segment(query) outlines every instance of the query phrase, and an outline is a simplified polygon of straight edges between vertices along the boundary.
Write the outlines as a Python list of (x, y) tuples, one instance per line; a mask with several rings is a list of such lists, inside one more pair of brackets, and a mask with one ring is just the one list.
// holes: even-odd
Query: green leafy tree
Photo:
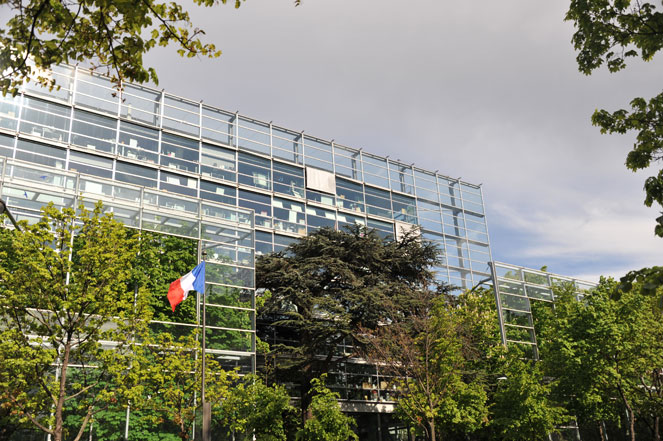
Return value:
[(606, 439), (603, 422), (622, 427), (625, 439), (636, 440), (637, 420), (644, 422), (650, 429), (650, 439), (660, 440), (660, 423), (663, 407), (660, 367), (663, 363), (663, 324), (654, 296), (642, 292), (637, 285), (627, 292), (620, 291), (617, 283), (611, 280), (602, 279), (598, 287), (585, 296), (582, 301), (577, 301), (569, 291), (559, 293), (554, 310), (548, 310), (548, 316), (540, 319), (540, 347), (546, 374), (556, 379), (554, 391), (559, 402), (565, 399), (567, 409), (575, 415), (581, 423), (595, 425), (602, 439)]
[(449, 296), (442, 286), (437, 292), (422, 288), (411, 293), (410, 309), (405, 310), (396, 305), (392, 306), (389, 323), (374, 330), (365, 330), (371, 337), (367, 352), (369, 359), (380, 365), (381, 372), (395, 376), (399, 391), (397, 398), (398, 412), (407, 421), (422, 430), (428, 440), (437, 440), (458, 435), (464, 437), (480, 429), (487, 423), (488, 413), (486, 390), (491, 371), (490, 366), (496, 363), (495, 358), (500, 352), (499, 329), (496, 325), (495, 307), (490, 304), (489, 291), (463, 293), (460, 297)]
[[(269, 290), (271, 294), (261, 311), (260, 322), (265, 335), (278, 335), (277, 342), (271, 345), (272, 351), (281, 355), (276, 362), (277, 377), (288, 380), (295, 378), (299, 380), (302, 417), (306, 419), (310, 401), (310, 381), (331, 370), (339, 363), (358, 355), (365, 344), (362, 328), (374, 329), (387, 318), (385, 305), (389, 303), (405, 307), (412, 299), (411, 292), (427, 285), (432, 279), (431, 266), (437, 262), (438, 251), (434, 245), (411, 235), (398, 242), (385, 242), (373, 231), (357, 227), (348, 231), (320, 230), (290, 245), (285, 252), (260, 257), (256, 264), (256, 287)], [(344, 341), (355, 349), (339, 355), (336, 346)]]
[[(148, 316), (144, 294), (127, 289), (136, 250), (136, 242), (123, 226), (109, 215), (103, 215), (100, 202), (91, 212), (80, 206), (78, 212), (69, 208), (58, 210), (52, 204), (42, 209), (43, 217), (35, 225), (21, 224), (21, 229), (3, 235), (5, 247), (0, 250), (0, 349), (0, 387), (1, 407), (10, 409), (20, 419), (49, 434), (57, 441), (67, 438), (79, 440), (91, 419), (98, 412), (127, 402), (136, 392), (138, 378), (130, 374), (130, 368), (135, 356), (135, 334), (144, 328)], [(64, 423), (67, 417), (72, 432), (68, 434)]]
[(277, 385), (273, 387), (265, 385), (261, 379), (253, 376), (246, 376), (237, 384), (233, 387), (231, 392), (221, 405), (220, 411), (215, 414), (215, 423), (235, 433), (235, 439), (243, 439), (252, 440), (255, 435), (255, 441), (285, 441), (297, 423), (296, 409), (290, 405), (290, 398), (285, 387)]
[(353, 432), (352, 428), (355, 424), (354, 418), (344, 415), (338, 402), (339, 395), (329, 390), (325, 385), (326, 374), (319, 379), (313, 379), (311, 382), (313, 396), (310, 402), (309, 412), (311, 416), (304, 424), (304, 426), (296, 433), (296, 441), (347, 441), (351, 440), (358, 441), (358, 436)]
[(557, 433), (557, 427), (562, 424), (568, 422), (569, 418), (564, 408), (552, 400), (552, 383), (544, 379), (542, 367), (537, 361), (524, 359), (516, 347), (512, 347), (504, 360), (502, 374), (496, 385), (497, 390), (493, 398), (491, 428), (499, 434), (500, 438), (506, 441), (518, 441), (522, 440), (535, 441), (548, 441), (551, 434)]
[[(102, 68), (118, 83), (123, 80), (141, 83), (148, 81), (159, 82), (156, 72), (152, 67), (144, 66), (143, 55), (154, 47), (174, 44), (180, 56), (192, 57), (196, 56), (217, 57), (221, 54), (213, 44), (203, 42), (204, 31), (194, 26), (186, 9), (178, 2), (163, 2), (152, 0), (129, 1), (79, 0), (70, 1), (28, 0), (3, 0), (0, 4), (11, 18), (0, 30), (0, 65), (4, 67), (0, 79), (0, 88), (3, 94), (9, 93), (16, 94), (23, 81), (29, 78), (52, 88), (56, 83), (45, 74), (55, 65), (62, 63), (86, 63), (93, 69)], [(212, 7), (218, 4), (219, 0), (194, 0), (195, 5)], [(235, 8), (239, 7), (242, 0), (234, 0)]]
[[(184, 441), (190, 439), (196, 416), (202, 409), (202, 402), (200, 394), (202, 381), (202, 358), (198, 341), (195, 335), (176, 338), (165, 332), (144, 339), (132, 369), (141, 377), (141, 394), (135, 398), (131, 405), (139, 411), (143, 419), (152, 423), (157, 427), (169, 426), (175, 428), (180, 439)], [(224, 371), (209, 353), (205, 364), (206, 380), (206, 401), (212, 404), (212, 412), (218, 412), (222, 405), (222, 401), (229, 396), (229, 388), (238, 378), (237, 373)]]
[[(649, 62), (663, 46), (663, 24), (661, 6), (655, 2), (623, 0), (572, 0), (565, 19), (574, 22), (576, 29), (572, 39), (574, 46), (578, 52), (577, 59), (580, 72), (588, 74), (605, 64), (612, 73), (625, 69), (627, 59), (637, 57)], [(630, 111), (622, 109), (612, 112), (597, 109), (592, 117), (593, 124), (601, 128), (602, 133), (625, 133), (634, 130), (637, 134), (636, 141), (626, 160), (627, 167), (634, 171), (648, 168), (652, 163), (663, 159), (663, 93), (648, 100), (640, 97), (633, 99), (630, 104)], [(663, 207), (663, 169), (655, 176), (649, 177), (645, 183), (645, 205), (650, 206), (655, 202)], [(659, 217), (655, 230), (656, 234), (663, 237), (663, 217)]]

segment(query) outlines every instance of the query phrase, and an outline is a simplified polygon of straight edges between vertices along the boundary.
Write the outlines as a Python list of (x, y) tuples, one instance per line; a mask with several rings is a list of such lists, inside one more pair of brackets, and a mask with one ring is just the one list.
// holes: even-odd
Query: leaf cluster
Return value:
[(3, 243), (8, 246), (0, 252), (0, 359), (4, 368), (0, 371), (0, 391), (3, 407), (8, 406), (21, 421), (30, 423), (59, 440), (62, 436), (65, 407), (74, 402), (80, 411), (76, 439), (80, 438), (85, 427), (96, 412), (126, 401), (136, 385), (136, 378), (126, 374), (132, 360), (136, 333), (145, 328), (149, 315), (144, 297), (128, 289), (136, 243), (123, 226), (109, 215), (103, 215), (101, 203), (88, 212), (82, 204), (77, 210), (65, 208), (60, 211), (51, 204), (43, 209), (43, 218), (35, 225), (21, 224), (21, 231), (3, 232)]
[[(559, 401), (566, 403), (567, 407), (581, 422), (595, 424), (605, 421), (619, 427), (626, 427), (625, 432), (635, 433), (635, 419), (652, 422), (651, 418), (663, 418), (663, 392), (659, 365), (663, 365), (663, 325), (655, 291), (644, 289), (636, 282), (629, 291), (622, 291), (618, 283), (609, 279), (602, 279), (598, 287), (584, 297), (582, 301), (576, 301), (571, 291), (559, 293), (554, 310), (550, 310), (548, 316), (543, 318), (539, 339), (544, 368), (547, 375), (556, 379), (553, 391)], [(624, 422), (624, 415), (630, 416)]]
[[(651, 60), (655, 54), (663, 48), (663, 14), (655, 3), (629, 0), (572, 0), (565, 20), (573, 21), (576, 28), (573, 38), (574, 46), (578, 52), (577, 60), (580, 71), (588, 74), (605, 63), (611, 72), (616, 72), (626, 67), (626, 59), (630, 57), (639, 57), (646, 61)], [(592, 123), (600, 128), (602, 133), (617, 133), (622, 134), (634, 130), (637, 134), (636, 141), (626, 160), (626, 166), (634, 171), (648, 168), (652, 162), (660, 161), (663, 157), (663, 93), (648, 100), (638, 96), (630, 102), (630, 110), (621, 109), (616, 111), (596, 110), (592, 116)], [(644, 187), (646, 195), (644, 203), (649, 207), (655, 202), (663, 207), (663, 170), (656, 175), (646, 179)], [(663, 217), (659, 217), (655, 229), (655, 234), (663, 238)]]
[[(0, 64), (4, 69), (0, 77), (0, 89), (3, 95), (9, 93), (15, 95), (24, 81), (34, 81), (51, 88), (58, 86), (47, 73), (53, 66), (63, 63), (87, 63), (93, 70), (101, 68), (119, 85), (123, 80), (141, 83), (148, 81), (159, 82), (156, 72), (152, 67), (144, 66), (143, 55), (156, 46), (176, 45), (178, 55), (185, 57), (218, 57), (221, 53), (213, 44), (203, 42), (204, 31), (194, 26), (190, 19), (189, 13), (180, 3), (149, 0), (130, 1), (126, 0), (2, 0), (0, 5), (8, 9), (10, 18), (0, 30)], [(228, 0), (194, 0), (195, 5), (211, 7)], [(235, 0), (234, 4), (237, 9), (243, 0)]]

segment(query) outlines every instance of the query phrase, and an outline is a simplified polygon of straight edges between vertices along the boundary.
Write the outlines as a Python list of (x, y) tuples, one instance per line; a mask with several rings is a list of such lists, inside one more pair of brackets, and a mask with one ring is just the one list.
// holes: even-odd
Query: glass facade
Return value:
[(494, 285), (503, 343), (507, 345), (517, 345), (531, 358), (538, 359), (538, 352), (536, 334), (536, 318), (532, 311), (537, 307), (552, 307), (555, 299), (554, 288), (559, 288), (572, 290), (579, 301), (585, 292), (595, 287), (595, 283), (587, 282), (564, 276), (499, 262), (492, 263), (494, 271)]
[[(356, 223), (374, 229), (385, 239), (395, 239), (400, 232), (418, 224), (424, 237), (438, 244), (443, 260), (436, 270), (438, 279), (464, 290), (490, 278), (491, 253), (480, 186), (285, 128), (141, 86), (127, 84), (118, 92), (108, 79), (81, 69), (62, 66), (53, 71), (61, 89), (50, 91), (31, 84), (15, 97), (0, 97), (0, 193), (18, 219), (38, 220), (40, 207), (51, 201), (58, 206), (76, 206), (81, 196), (87, 205), (98, 199), (128, 227), (194, 241), (199, 253), (206, 249), (211, 270), (208, 279), (208, 349), (247, 371), (255, 369), (255, 346), (254, 257), (258, 255), (282, 250), (296, 239), (321, 227), (342, 228)], [(382, 377), (375, 366), (352, 362), (330, 377), (331, 386), (346, 400), (390, 402), (395, 392), (389, 378)], [(183, 333), (202, 322), (199, 304), (190, 320), (175, 322), (162, 317), (153, 324)]]
[[(283, 243), (321, 227), (341, 228), (346, 225), (359, 224), (375, 228), (385, 237), (394, 236), (396, 222), (420, 225), (425, 237), (436, 242), (444, 255), (444, 264), (437, 268), (438, 279), (462, 288), (469, 288), (489, 275), (490, 249), (481, 190), (479, 186), (284, 128), (140, 86), (126, 85), (118, 94), (108, 79), (80, 69), (60, 67), (55, 74), (65, 87), (54, 93), (32, 86), (16, 97), (3, 97), (0, 107), (0, 153), (6, 157), (145, 187), (188, 198), (238, 206), (256, 211), (256, 230), (273, 234), (270, 246), (262, 243), (259, 253), (281, 248)], [(334, 182), (326, 191), (310, 186), (307, 169), (330, 173)]]

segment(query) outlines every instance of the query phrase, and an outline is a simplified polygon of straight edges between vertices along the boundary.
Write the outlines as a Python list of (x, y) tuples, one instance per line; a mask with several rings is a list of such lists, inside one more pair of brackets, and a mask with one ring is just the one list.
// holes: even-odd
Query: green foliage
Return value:
[(173, 312), (166, 295), (170, 284), (192, 270), (198, 264), (198, 246), (196, 240), (148, 231), (140, 231), (139, 252), (135, 259), (135, 269), (132, 281), (142, 287), (150, 293), (149, 302), (153, 312), (153, 319), (162, 321), (194, 324), (197, 320), (196, 311), (195, 293), (190, 293), (192, 299), (181, 303)]
[[(200, 392), (202, 380), (202, 359), (200, 346), (196, 335), (176, 338), (169, 333), (160, 333), (143, 339), (143, 344), (139, 349), (131, 371), (141, 378), (141, 392), (133, 397), (132, 405), (140, 411), (142, 419), (156, 425), (170, 424), (177, 428), (178, 435), (183, 441), (190, 438), (196, 415), (202, 407)], [(207, 354), (205, 370), (206, 374), (206, 401), (211, 403), (213, 412), (219, 411), (223, 400), (229, 396), (230, 386), (239, 378), (235, 372), (227, 372), (221, 369), (218, 363), (211, 355)]]
[[(42, 220), (35, 225), (21, 224), (22, 231), (2, 232), (3, 244), (8, 247), (0, 250), (0, 335), (0, 406), (10, 409), (20, 420), (50, 434), (58, 441), (65, 435), (65, 413), (72, 432), (68, 437), (78, 440), (95, 413), (127, 402), (135, 394), (138, 378), (127, 373), (135, 357), (134, 336), (143, 330), (149, 315), (144, 294), (126, 288), (132, 273), (132, 263), (136, 250), (136, 242), (121, 224), (108, 215), (102, 215), (103, 208), (99, 202), (91, 212), (80, 206), (78, 212), (67, 208), (59, 211), (51, 204), (43, 209)], [(102, 345), (101, 341), (113, 341), (112, 345)], [(72, 370), (71, 364), (82, 366)]]
[(577, 29), (572, 40), (575, 48), (578, 52), (577, 61), (581, 72), (588, 74), (605, 63), (612, 73), (626, 68), (626, 58), (639, 57), (648, 62), (663, 46), (663, 16), (654, 3), (625, 0), (572, 0), (565, 20), (573, 21)]
[[(626, 67), (626, 59), (630, 57), (639, 57), (648, 62), (663, 46), (663, 14), (660, 10), (660, 6), (650, 2), (623, 0), (572, 0), (565, 20), (573, 21), (576, 28), (573, 38), (574, 46), (578, 52), (577, 60), (580, 71), (588, 74), (605, 63), (611, 72), (616, 72)], [(648, 100), (637, 97), (630, 102), (631, 111), (622, 109), (612, 112), (597, 109), (592, 117), (593, 124), (600, 127), (602, 133), (618, 133), (623, 134), (630, 131), (637, 131), (637, 138), (633, 150), (627, 155), (626, 166), (633, 171), (645, 169), (654, 161), (660, 160), (663, 156), (663, 93)], [(649, 207), (655, 202), (663, 207), (663, 170), (656, 175), (648, 178), (644, 186), (646, 194), (645, 203)], [(656, 221), (655, 233), (663, 238), (663, 216)]]
[(355, 423), (354, 419), (342, 413), (338, 400), (338, 394), (330, 391), (325, 385), (326, 374), (319, 379), (313, 379), (311, 382), (311, 389), (314, 394), (311, 401), (309, 409), (311, 418), (307, 419), (302, 429), (297, 432), (296, 437), (296, 441), (344, 441), (353, 440), (358, 441), (358, 436), (351, 430)]
[[(115, 82), (128, 81), (142, 83), (148, 81), (158, 82), (157, 74), (153, 68), (144, 65), (143, 55), (154, 47), (174, 44), (180, 56), (192, 57), (196, 56), (217, 57), (222, 53), (212, 44), (204, 43), (200, 38), (206, 33), (191, 23), (189, 13), (177, 2), (161, 2), (153, 0), (130, 1), (122, 0), (53, 1), (41, 0), (2, 0), (0, 5), (7, 9), (4, 15), (11, 17), (0, 30), (0, 63), (4, 70), (0, 79), (0, 88), (3, 94), (9, 93), (16, 94), (24, 79), (31, 79), (52, 88), (57, 84), (44, 73), (54, 65), (62, 63), (86, 63), (94, 69), (104, 68)], [(198, 6), (212, 7), (218, 4), (219, 0), (194, 0)], [(235, 8), (239, 7), (242, 0), (234, 0)]]
[(501, 438), (506, 441), (518, 441), (523, 440), (540, 441), (549, 440), (549, 435), (557, 432), (556, 427), (570, 420), (564, 408), (552, 401), (551, 396), (552, 382), (545, 380), (540, 363), (524, 359), (516, 347), (512, 347), (504, 360), (503, 367), (503, 376), (497, 383), (497, 390), (493, 399), (491, 428), (500, 434)]
[(251, 440), (254, 435), (256, 441), (283, 441), (287, 439), (288, 429), (296, 424), (296, 409), (290, 405), (290, 398), (284, 387), (280, 386), (269, 387), (263, 383), (261, 379), (251, 376), (246, 376), (238, 384), (234, 386), (230, 394), (223, 402), (219, 412), (215, 415), (216, 423), (239, 434), (243, 434)]
[[(288, 333), (298, 343), (273, 345), (272, 350), (283, 355), (277, 362), (278, 374), (286, 378), (299, 378), (301, 382), (302, 410), (308, 407), (310, 380), (330, 371), (336, 364), (358, 354), (365, 343), (363, 328), (375, 329), (381, 322), (390, 320), (389, 312), (403, 311), (412, 300), (414, 291), (428, 285), (434, 279), (430, 267), (437, 262), (438, 250), (430, 243), (410, 236), (399, 242), (385, 242), (373, 231), (357, 227), (345, 232), (322, 229), (290, 245), (285, 252), (262, 256), (256, 262), (256, 287), (267, 289), (271, 294), (261, 311), (261, 319), (279, 333)], [(340, 355), (336, 352), (338, 343), (345, 342), (352, 344), (357, 352)], [(390, 308), (389, 304), (401, 307)]]
[(540, 337), (540, 346), (546, 374), (557, 379), (553, 391), (559, 401), (565, 400), (568, 408), (582, 423), (598, 423), (605, 421), (624, 427), (625, 434), (630, 434), (629, 438), (635, 437), (635, 419), (653, 422), (652, 418), (660, 418), (663, 414), (663, 392), (660, 367), (663, 363), (663, 324), (660, 313), (656, 305), (657, 298), (635, 284), (629, 292), (620, 291), (617, 283), (611, 280), (602, 279), (598, 287), (586, 295), (581, 302), (576, 301), (570, 292), (559, 293), (555, 308), (542, 318)]
[(410, 309), (400, 311), (390, 323), (375, 330), (365, 330), (372, 336), (367, 354), (374, 363), (379, 363), (381, 372), (398, 377), (397, 413), (405, 420), (425, 433), (428, 440), (434, 440), (449, 435), (467, 436), (485, 426), (488, 419), (488, 405), (487, 382), (501, 352), (497, 320), (492, 293), (487, 290), (463, 293), (460, 297), (448, 296), (442, 287), (438, 292), (427, 289), (414, 290), (411, 294)]

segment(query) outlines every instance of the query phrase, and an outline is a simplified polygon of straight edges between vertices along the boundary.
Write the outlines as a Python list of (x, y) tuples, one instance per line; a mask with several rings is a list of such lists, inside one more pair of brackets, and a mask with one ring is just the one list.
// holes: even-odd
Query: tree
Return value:
[(294, 433), (293, 429), (296, 425), (296, 409), (290, 405), (290, 398), (285, 388), (278, 385), (272, 387), (265, 385), (261, 379), (253, 376), (245, 376), (240, 383), (235, 385), (227, 398), (223, 401), (220, 411), (215, 414), (215, 423), (234, 432), (236, 439), (244, 439), (237, 436), (243, 434), (249, 440), (254, 439), (258, 441), (285, 441), (289, 433)]
[(358, 436), (351, 430), (355, 423), (354, 419), (342, 413), (338, 401), (339, 397), (337, 393), (331, 392), (325, 385), (326, 376), (324, 375), (319, 379), (313, 379), (311, 383), (313, 394), (310, 404), (310, 410), (311, 418), (307, 420), (302, 428), (296, 433), (296, 441), (346, 441), (351, 440), (358, 441)]
[[(55, 65), (62, 63), (86, 63), (93, 69), (104, 68), (114, 82), (129, 81), (141, 83), (148, 81), (158, 82), (156, 70), (143, 64), (143, 55), (156, 46), (176, 45), (179, 56), (193, 56), (219, 57), (220, 53), (213, 44), (202, 42), (201, 37), (206, 33), (193, 25), (188, 12), (178, 2), (163, 2), (152, 0), (129, 1), (79, 0), (66, 1), (32, 0), (4, 0), (0, 4), (9, 9), (11, 18), (0, 30), (0, 65), (4, 67), (0, 77), (0, 88), (2, 94), (11, 93), (15, 95), (24, 80), (31, 79), (50, 87), (56, 86), (46, 73)], [(196, 5), (210, 7), (217, 5), (219, 0), (195, 0)], [(242, 0), (234, 0), (235, 8), (239, 7)]]
[(399, 390), (397, 397), (397, 410), (408, 422), (421, 429), (426, 435), (426, 439), (433, 441), (444, 438), (442, 427), (447, 434), (458, 433), (467, 435), (477, 430), (487, 422), (488, 412), (485, 388), (485, 376), (481, 364), (488, 363), (493, 349), (499, 346), (495, 315), (488, 312), (477, 293), (465, 293), (459, 298), (448, 295), (444, 286), (435, 291), (426, 288), (413, 291), (408, 310), (393, 304), (390, 310), (388, 323), (373, 330), (365, 329), (371, 336), (366, 353), (371, 362), (379, 363), (381, 371), (394, 377)]
[(497, 390), (493, 399), (491, 429), (496, 430), (504, 441), (517, 441), (521, 440), (538, 441), (546, 441), (550, 439), (550, 435), (557, 432), (557, 427), (569, 420), (565, 410), (562, 406), (554, 402), (551, 398), (553, 383), (544, 379), (542, 367), (539, 362), (522, 358), (521, 354), (514, 345), (510, 350), (504, 360), (502, 373), (503, 377), (497, 381)]
[(148, 316), (144, 294), (127, 288), (137, 243), (123, 226), (109, 215), (102, 215), (101, 202), (90, 212), (82, 205), (76, 210), (69, 208), (58, 210), (51, 204), (43, 208), (43, 217), (35, 225), (21, 224), (21, 229), (4, 234), (6, 246), (0, 250), (0, 355), (0, 395), (2, 408), (10, 408), (20, 419), (51, 435), (55, 441), (61, 441), (66, 434), (65, 419), (76, 428), (68, 437), (77, 441), (94, 415), (100, 411), (125, 403), (135, 394), (138, 380), (130, 371), (135, 353), (135, 334), (145, 328)]
[(541, 318), (540, 347), (546, 375), (557, 379), (553, 390), (558, 400), (567, 402), (566, 407), (578, 418), (579, 422), (593, 425), (597, 428), (602, 440), (606, 439), (604, 421), (623, 428), (625, 439), (635, 440), (638, 420), (648, 426), (651, 432), (651, 439), (660, 440), (660, 421), (663, 414), (663, 393), (660, 368), (663, 364), (663, 323), (656, 307), (655, 296), (643, 293), (636, 285), (628, 292), (621, 292), (617, 283), (611, 280), (602, 279), (598, 287), (586, 295), (581, 302), (576, 301), (570, 292), (559, 293), (554, 310), (549, 310), (546, 317)]
[[(200, 393), (202, 378), (202, 354), (196, 335), (175, 338), (166, 331), (143, 340), (143, 344), (139, 349), (139, 355), (133, 368), (142, 380), (141, 394), (135, 398), (132, 404), (141, 414), (142, 418), (158, 426), (165, 424), (174, 425), (181, 440), (185, 441), (190, 439), (197, 413), (202, 407)], [(230, 395), (230, 387), (238, 378), (237, 373), (233, 371), (229, 372), (223, 371), (211, 355), (207, 354), (205, 370), (206, 374), (206, 401), (211, 403), (213, 412), (218, 412), (222, 405), (222, 401)]]
[[(310, 402), (310, 381), (329, 371), (339, 363), (360, 354), (365, 341), (361, 329), (375, 329), (381, 321), (387, 320), (385, 305), (391, 303), (405, 307), (411, 300), (412, 291), (427, 285), (433, 278), (430, 268), (437, 260), (438, 251), (434, 245), (409, 234), (400, 242), (384, 242), (375, 232), (362, 228), (354, 227), (348, 231), (320, 230), (292, 244), (283, 252), (260, 257), (256, 263), (256, 287), (269, 290), (271, 294), (261, 311), (260, 319), (264, 334), (278, 335), (278, 343), (272, 345), (273, 351), (281, 355), (277, 363), (277, 374), (284, 378), (299, 378), (302, 418), (307, 419), (306, 411)], [(353, 350), (339, 355), (336, 346), (343, 342), (352, 345)]]
[[(622, 0), (572, 0), (565, 20), (573, 21), (576, 29), (572, 39), (574, 46), (578, 52), (577, 60), (580, 72), (588, 74), (605, 64), (612, 73), (625, 68), (627, 59), (637, 57), (649, 62), (663, 46), (663, 14), (654, 2)], [(630, 112), (623, 109), (612, 112), (597, 109), (592, 117), (593, 124), (600, 127), (602, 133), (625, 133), (629, 131), (637, 131), (636, 143), (626, 158), (626, 166), (634, 171), (648, 168), (652, 163), (663, 159), (663, 92), (652, 99), (636, 98), (632, 100)], [(663, 207), (663, 169), (655, 176), (649, 177), (645, 182), (645, 205), (650, 206), (655, 202)], [(658, 218), (655, 233), (663, 238), (663, 216)]]

